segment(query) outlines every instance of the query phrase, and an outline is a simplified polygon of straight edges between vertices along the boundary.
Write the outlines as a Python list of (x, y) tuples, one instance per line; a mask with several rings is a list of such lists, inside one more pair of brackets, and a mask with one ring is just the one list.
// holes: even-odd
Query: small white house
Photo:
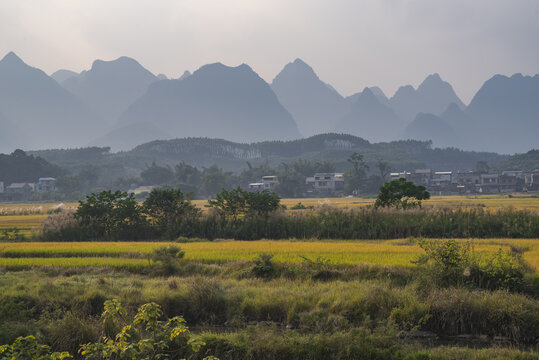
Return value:
[(262, 182), (264, 185), (264, 189), (272, 189), (278, 185), (279, 185), (279, 181), (277, 176), (263, 176), (262, 178)]
[(35, 185), (35, 191), (38, 192), (51, 192), (56, 191), (55, 182), (55, 178), (49, 177), (45, 178), (39, 178), (38, 182)]
[(344, 189), (344, 173), (317, 173), (312, 177), (306, 178), (306, 185), (311, 186), (315, 191), (322, 192), (331, 192), (340, 191)]
[(264, 190), (264, 183), (262, 182), (256, 182), (254, 183), (249, 183), (248, 185), (248, 189), (254, 191), (260, 191)]
[(394, 172), (390, 173), (390, 179), (391, 181), (396, 180), (400, 178), (408, 179), (407, 178), (412, 174), (409, 172), (404, 171), (402, 172)]
[(279, 181), (277, 176), (263, 176), (261, 180), (257, 182), (251, 183), (248, 184), (248, 189), (251, 191), (257, 191), (270, 190), (274, 189), (278, 184), (279, 186)]

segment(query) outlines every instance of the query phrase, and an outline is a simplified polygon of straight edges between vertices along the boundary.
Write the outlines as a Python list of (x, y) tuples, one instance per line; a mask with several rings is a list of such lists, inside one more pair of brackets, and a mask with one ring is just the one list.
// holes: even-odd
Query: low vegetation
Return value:
[(65, 209), (49, 214), (38, 233), (30, 239), (44, 242), (23, 241), (8, 230), (0, 251), (0, 345), (0, 359), (33, 358), (48, 359), (160, 359), (167, 358), (206, 359), (382, 359), (537, 359), (536, 343), (539, 338), (539, 249), (538, 212), (512, 209), (411, 207), (422, 197), (405, 196), (388, 208), (370, 206), (351, 209), (320, 205), (311, 210), (302, 204), (293, 210), (284, 210), (278, 197), (269, 192), (251, 193), (238, 189), (223, 191), (203, 209), (178, 189), (153, 190), (143, 204), (123, 192), (105, 192), (88, 196), (75, 210)]
[(113, 193), (109, 191), (90, 195), (85, 201), (81, 201), (76, 212), (71, 218), (64, 213), (52, 214), (44, 224), (42, 233), (36, 238), (43, 241), (72, 241), (173, 239), (181, 237), (214, 239), (219, 238), (245, 240), (297, 238), (302, 239), (386, 239), (410, 237), (450, 238), (493, 237), (534, 238), (539, 235), (539, 214), (532, 211), (508, 209), (493, 211), (480, 208), (436, 209), (408, 209), (420, 201), (415, 195), (424, 198), (425, 194), (411, 194), (400, 196), (392, 205), (402, 209), (380, 209), (376, 207), (369, 208), (347, 209), (322, 206), (312, 211), (288, 212), (279, 207), (279, 197), (266, 191), (255, 193), (245, 192), (239, 188), (231, 191), (223, 190), (215, 199), (208, 202), (211, 211), (203, 212), (198, 209), (178, 190), (154, 190), (143, 204), (138, 204), (133, 195), (120, 192)]

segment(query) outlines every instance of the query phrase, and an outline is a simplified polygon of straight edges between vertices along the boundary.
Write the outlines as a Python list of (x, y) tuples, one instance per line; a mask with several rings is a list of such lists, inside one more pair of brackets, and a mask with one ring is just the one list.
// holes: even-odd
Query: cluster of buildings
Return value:
[[(499, 173), (483, 173), (471, 171), (467, 172), (435, 171), (428, 169), (418, 169), (412, 172), (395, 172), (390, 174), (390, 180), (401, 178), (411, 181), (417, 185), (425, 186), (429, 192), (436, 195), (467, 194), (489, 194), (539, 191), (539, 169), (531, 172), (517, 171), (510, 170)], [(311, 177), (307, 177), (305, 181), (305, 194), (318, 195), (342, 195), (344, 191), (344, 173), (317, 173)], [(259, 181), (248, 184), (248, 191), (254, 191), (273, 190), (279, 183), (278, 176), (264, 176)]]
[(403, 178), (416, 184), (424, 186), (433, 194), (468, 194), (472, 193), (483, 194), (492, 194), (518, 192), (539, 191), (539, 169), (528, 173), (521, 171), (504, 171), (501, 173), (483, 173), (471, 171), (467, 172), (455, 172), (447, 171), (435, 172), (428, 169), (418, 169), (413, 172), (396, 172), (390, 174), (390, 179), (394, 180), (399, 178)]
[(52, 192), (56, 191), (55, 182), (56, 178), (46, 177), (44, 178), (39, 178), (36, 183), (12, 183), (8, 185), (1, 181), (0, 182), (0, 200), (7, 201), (17, 201), (28, 200), (35, 193), (41, 193)]
[[(306, 178), (304, 186), (305, 193), (310, 194), (341, 194), (344, 190), (344, 173), (316, 173), (314, 176)], [(254, 191), (273, 190), (279, 183), (278, 176), (263, 176), (258, 182), (250, 183), (248, 185), (248, 191)]]

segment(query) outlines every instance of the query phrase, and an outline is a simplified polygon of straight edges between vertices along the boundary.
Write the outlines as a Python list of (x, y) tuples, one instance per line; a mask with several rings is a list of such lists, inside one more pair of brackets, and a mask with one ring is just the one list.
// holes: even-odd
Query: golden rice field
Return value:
[[(179, 244), (185, 252), (185, 259), (206, 262), (228, 262), (252, 260), (261, 253), (272, 253), (276, 262), (302, 262), (304, 257), (314, 260), (321, 258), (333, 264), (365, 264), (399, 266), (412, 266), (411, 261), (423, 252), (417, 245), (412, 244), (406, 239), (383, 241), (318, 241), (314, 242), (302, 241), (222, 241), (185, 243)], [(146, 257), (154, 248), (172, 243), (140, 242), (77, 242), (75, 243), (0, 243), (0, 267), (11, 268), (24, 268), (36, 266), (85, 267), (104, 267), (137, 268), (147, 266), (149, 262)], [(469, 239), (475, 252), (494, 252), (501, 248), (508, 249), (510, 244), (524, 250), (524, 259), (539, 272), (539, 239)]]
[(42, 222), (46, 215), (9, 215), (7, 216), (0, 216), (0, 232), (4, 229), (8, 229), (15, 228), (19, 230), (22, 235), (30, 236), (33, 230), (41, 227)]
[[(474, 207), (478, 206), (493, 209), (497, 209), (511, 207), (517, 209), (539, 210), (539, 197), (535, 197), (524, 195), (514, 195), (510, 197), (507, 195), (474, 195), (472, 196), (432, 196), (430, 200), (423, 201), (423, 206), (446, 207)], [(328, 205), (338, 207), (360, 207), (374, 204), (375, 198), (327, 198), (323, 199), (317, 198), (305, 198), (301, 199), (282, 199), (281, 202), (289, 208), (295, 205), (299, 202), (306, 206), (313, 206)]]

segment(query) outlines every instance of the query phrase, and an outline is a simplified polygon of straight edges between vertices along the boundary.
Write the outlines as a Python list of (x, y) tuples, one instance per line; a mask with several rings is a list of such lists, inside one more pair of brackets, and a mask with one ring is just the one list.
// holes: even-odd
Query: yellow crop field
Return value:
[(46, 215), (10, 215), (8, 216), (0, 216), (0, 230), (5, 229), (15, 228), (19, 230), (21, 234), (23, 234), (27, 236), (31, 235), (32, 231), (33, 230), (41, 227), (42, 222)]
[[(303, 262), (303, 256), (312, 260), (320, 258), (335, 264), (366, 264), (400, 266), (412, 266), (411, 261), (423, 252), (417, 245), (410, 244), (406, 239), (384, 241), (223, 241), (184, 243), (178, 244), (185, 252), (185, 259), (206, 262), (219, 262), (250, 261), (261, 253), (272, 253), (276, 262)], [(71, 243), (0, 243), (0, 267), (63, 266), (104, 266), (118, 267), (145, 266), (149, 264), (145, 257), (155, 248), (173, 243), (159, 242), (75, 242)], [(534, 268), (539, 271), (539, 239), (468, 239), (460, 242), (469, 241), (475, 252), (494, 252), (501, 248), (508, 249), (510, 245), (524, 250), (524, 259)]]
[[(471, 196), (432, 196), (430, 200), (423, 201), (423, 205), (427, 207), (431, 206), (436, 207), (484, 207), (490, 209), (498, 209), (511, 207), (517, 209), (539, 210), (539, 197), (535, 197), (523, 195), (515, 195), (510, 197), (507, 195), (475, 195)], [(281, 202), (289, 208), (301, 202), (304, 206), (313, 206), (328, 205), (338, 207), (360, 207), (374, 204), (375, 198), (304, 198), (300, 199), (282, 199)]]

